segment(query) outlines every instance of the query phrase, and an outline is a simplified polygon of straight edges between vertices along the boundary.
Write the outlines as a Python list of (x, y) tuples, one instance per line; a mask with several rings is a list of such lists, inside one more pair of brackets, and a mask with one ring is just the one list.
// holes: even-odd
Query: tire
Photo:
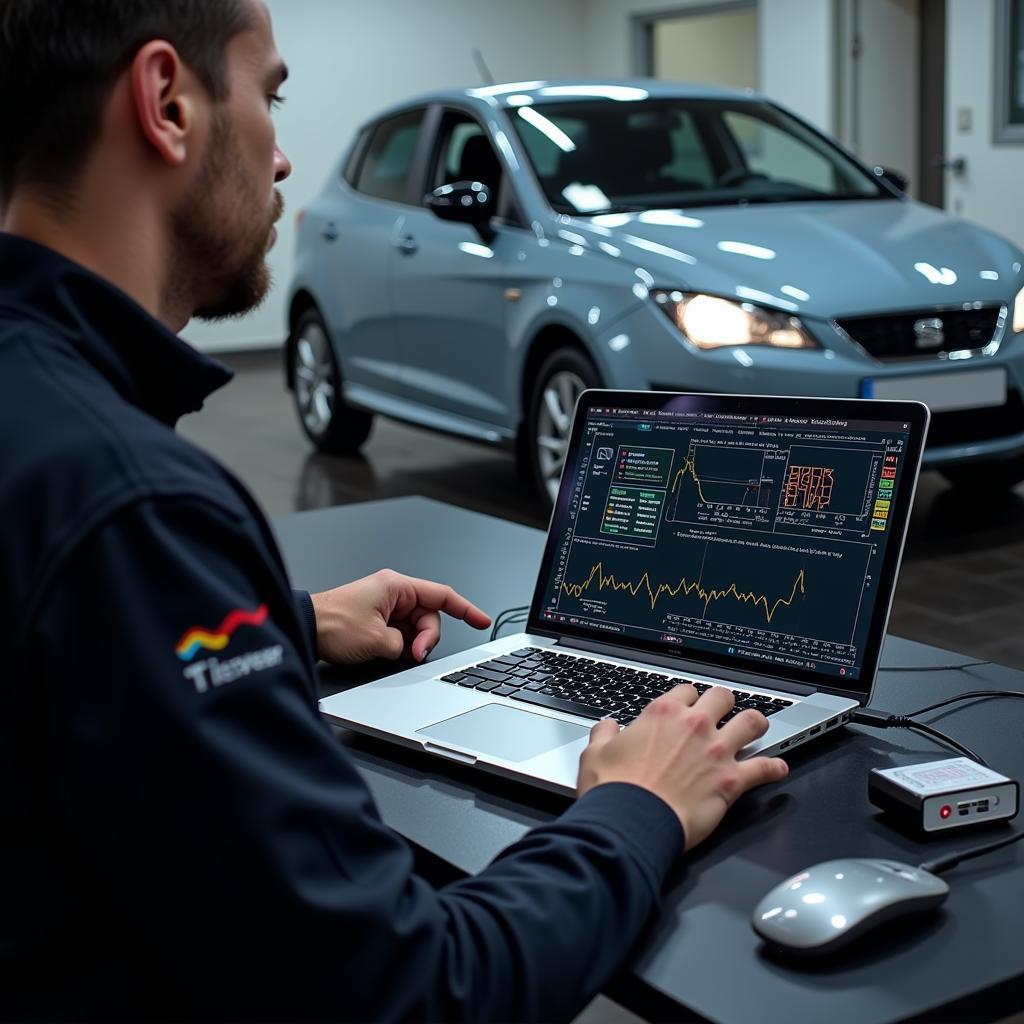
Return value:
[(940, 470), (942, 476), (954, 487), (969, 487), (978, 491), (992, 493), (1008, 490), (1024, 480), (1024, 455), (998, 461), (981, 461), (963, 465), (946, 467)]
[(531, 385), (525, 428), (525, 457), (536, 489), (548, 507), (553, 506), (557, 493), (568, 442), (573, 413), (579, 394), (586, 389), (601, 386), (600, 375), (591, 360), (578, 349), (565, 347), (554, 351), (545, 359)]
[(341, 395), (341, 377), (337, 361), (324, 323), (317, 309), (309, 309), (299, 318), (292, 335), (291, 350), (293, 390), (296, 411), (303, 430), (319, 451), (349, 455), (357, 452), (366, 440), (371, 429), (374, 414), (346, 406)]

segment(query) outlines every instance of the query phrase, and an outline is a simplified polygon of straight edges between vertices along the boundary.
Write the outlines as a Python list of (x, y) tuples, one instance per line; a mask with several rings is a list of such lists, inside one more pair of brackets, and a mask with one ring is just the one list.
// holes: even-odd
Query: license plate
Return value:
[(862, 385), (861, 397), (891, 400), (915, 400), (927, 404), (932, 412), (982, 408), (1005, 405), (1007, 388), (1005, 367), (995, 367), (977, 370), (951, 371), (921, 375), (896, 376), (879, 379), (866, 379)]

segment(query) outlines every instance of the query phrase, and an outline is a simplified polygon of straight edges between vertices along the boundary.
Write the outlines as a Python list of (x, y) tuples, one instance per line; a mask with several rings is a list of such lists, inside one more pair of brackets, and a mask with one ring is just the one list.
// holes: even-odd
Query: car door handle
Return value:
[(321, 230), (321, 237), (328, 242), (334, 242), (338, 237), (339, 232), (334, 222), (327, 222)]
[(419, 245), (413, 236), (407, 235), (396, 240), (395, 247), (405, 255), (414, 255), (419, 249)]

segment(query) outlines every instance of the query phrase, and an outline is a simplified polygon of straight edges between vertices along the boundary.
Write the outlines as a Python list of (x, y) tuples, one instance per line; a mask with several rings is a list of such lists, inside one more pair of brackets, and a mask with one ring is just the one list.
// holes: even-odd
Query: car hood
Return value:
[(607, 254), (641, 268), (641, 279), (653, 278), (654, 286), (707, 291), (808, 315), (830, 318), (897, 310), (909, 310), (978, 301), (1007, 303), (1018, 287), (1024, 253), (995, 234), (913, 201), (879, 200), (773, 204), (618, 213), (573, 219), (564, 235), (578, 233)]

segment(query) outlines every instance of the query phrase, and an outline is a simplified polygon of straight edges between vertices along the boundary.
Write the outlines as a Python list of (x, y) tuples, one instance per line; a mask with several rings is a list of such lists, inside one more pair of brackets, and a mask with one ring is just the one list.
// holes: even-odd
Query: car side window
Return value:
[(366, 127), (360, 133), (349, 154), (342, 172), (343, 179), (354, 187), (356, 182), (358, 172), (372, 129)]
[(374, 127), (354, 184), (355, 188), (362, 193), (379, 198), (399, 202), (405, 201), (407, 183), (418, 141), (424, 114), (422, 109), (401, 114), (380, 122)]
[(463, 180), (480, 181), (491, 188), (496, 196), (502, 184), (502, 168), (500, 160), (483, 127), (474, 119), (465, 114), (450, 111), (443, 117), (438, 152), (431, 178), (430, 189)]

